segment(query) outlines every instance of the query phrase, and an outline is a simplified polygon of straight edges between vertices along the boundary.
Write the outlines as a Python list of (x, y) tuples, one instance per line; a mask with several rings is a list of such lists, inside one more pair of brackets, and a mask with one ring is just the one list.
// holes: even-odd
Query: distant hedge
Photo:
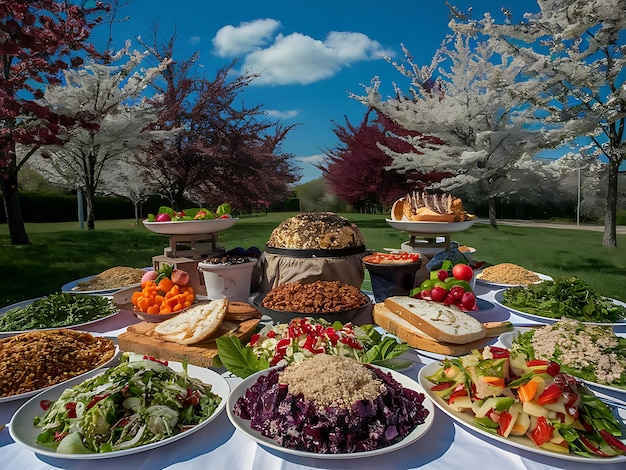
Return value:
[[(42, 223), (51, 222), (79, 221), (77, 194), (45, 194), (24, 192), (19, 195), (22, 214), (24, 222)], [(94, 211), (96, 220), (131, 219), (135, 217), (134, 205), (127, 199), (116, 197), (96, 197)], [(150, 212), (156, 212), (159, 206), (165, 204), (161, 199), (155, 198), (142, 205), (142, 212), (139, 217), (145, 217)], [(0, 222), (6, 223), (4, 209), (0, 213)]]

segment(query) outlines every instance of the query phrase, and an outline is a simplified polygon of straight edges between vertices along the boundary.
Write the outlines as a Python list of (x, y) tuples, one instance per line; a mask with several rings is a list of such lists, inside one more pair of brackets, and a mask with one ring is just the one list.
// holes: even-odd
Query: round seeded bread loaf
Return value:
[(347, 219), (332, 212), (305, 212), (285, 220), (277, 227), (273, 231), (267, 243), (269, 247), (289, 249), (311, 249), (316, 250), (354, 248), (365, 246), (364, 240), (358, 226)]

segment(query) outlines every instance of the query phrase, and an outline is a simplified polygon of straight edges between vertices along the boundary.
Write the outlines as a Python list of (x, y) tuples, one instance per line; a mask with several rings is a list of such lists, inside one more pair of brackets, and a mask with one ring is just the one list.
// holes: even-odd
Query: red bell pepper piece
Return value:
[(448, 403), (450, 404), (454, 402), (457, 398), (465, 396), (468, 396), (468, 392), (462, 383), (460, 383), (454, 390), (448, 398)]
[(499, 434), (503, 436), (510, 423), (512, 419), (512, 415), (507, 411), (501, 411), (500, 414), (498, 433)]
[(531, 431), (530, 436), (534, 443), (539, 446), (551, 440), (554, 428), (547, 420), (544, 416), (537, 417), (537, 426)]
[(453, 382), (442, 382), (431, 387), (431, 391), (439, 391), (444, 390), (452, 386)]
[(561, 388), (555, 384), (551, 384), (542, 393), (537, 400), (538, 405), (542, 405), (556, 402), (562, 394)]

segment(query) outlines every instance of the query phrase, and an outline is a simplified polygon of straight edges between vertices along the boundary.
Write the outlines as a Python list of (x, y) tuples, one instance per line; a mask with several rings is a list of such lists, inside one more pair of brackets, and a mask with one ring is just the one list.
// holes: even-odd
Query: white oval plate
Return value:
[[(0, 338), (12, 336), (30, 331), (41, 331), (58, 329), (62, 328), (69, 329), (84, 329), (83, 327), (108, 319), (118, 314), (121, 311), (118, 309), (111, 314), (104, 317), (80, 324), (47, 328), (17, 331), (0, 331)], [(12, 309), (17, 308), (24, 308), (33, 303), (36, 299), (30, 299), (0, 309), (0, 316)]]
[(143, 221), (144, 226), (151, 231), (159, 234), (172, 235), (184, 235), (207, 234), (219, 232), (227, 229), (233, 226), (238, 222), (239, 218), (227, 218), (223, 219), (203, 220), (176, 221), (164, 222), (149, 222), (146, 220)]
[[(118, 291), (122, 289), (140, 287), (142, 283), (138, 283), (130, 285), (113, 288), (105, 289), (93, 290), (89, 290), (83, 291), (75, 289), (80, 283), (88, 281), (97, 275), (91, 275), (69, 282), (65, 284), (61, 287), (61, 291), (65, 292), (82, 294), (99, 295), (111, 295)], [(146, 271), (150, 271), (154, 269), (153, 267), (146, 267), (141, 269)]]
[[(508, 349), (511, 349), (514, 338), (518, 335), (527, 331), (531, 330), (531, 328), (515, 328), (514, 331), (504, 333), (499, 336), (499, 341), (502, 345)], [(621, 388), (605, 384), (602, 384), (594, 382), (577, 377), (581, 381), (589, 385), (600, 388), (615, 392), (626, 393), (626, 388)]]
[[(478, 277), (481, 271), (476, 274), (476, 283), (488, 287), (495, 288), (516, 287), (521, 285), (519, 284), (506, 284), (483, 280)], [(552, 277), (547, 275), (535, 272), (535, 273), (541, 280), (536, 283), (539, 283), (545, 281), (552, 281), (553, 279)]]
[[(622, 455), (610, 458), (592, 457), (585, 457), (574, 454), (563, 454), (542, 449), (534, 445), (531, 440), (525, 437), (517, 436), (510, 436), (507, 438), (484, 430), (473, 424), (473, 417), (466, 413), (458, 412), (453, 410), (438, 396), (430, 390), (433, 385), (426, 377), (435, 373), (442, 365), (440, 362), (434, 362), (420, 369), (418, 375), (418, 379), (427, 396), (432, 400), (437, 407), (459, 424), (468, 428), (480, 434), (490, 440), (506, 444), (516, 448), (542, 455), (564, 460), (593, 464), (617, 464), (626, 462), (626, 455)], [(616, 412), (622, 420), (626, 419), (626, 410), (616, 409)], [(626, 429), (622, 429), (622, 434), (626, 433)], [(622, 441), (626, 444), (626, 440), (622, 437)]]
[(463, 231), (471, 227), (477, 220), (470, 220), (462, 222), (422, 222), (400, 221), (389, 219), (384, 220), (394, 229), (411, 233), (420, 234), (445, 234)]
[[(65, 389), (81, 383), (87, 378), (103, 372), (104, 371), (94, 371), (83, 377), (78, 377), (67, 382), (53, 387), (32, 398), (19, 408), (13, 416), (9, 424), (9, 432), (14, 441), (28, 448), (37, 454), (58, 458), (81, 460), (100, 459), (105, 459), (142, 452), (166, 445), (190, 435), (203, 428), (216, 418), (225, 408), (230, 390), (228, 384), (225, 379), (212, 370), (188, 364), (188, 373), (190, 377), (199, 379), (204, 383), (212, 386), (212, 392), (220, 396), (222, 400), (213, 414), (201, 423), (194, 427), (160, 441), (133, 448), (105, 453), (77, 454), (58, 453), (49, 448), (36, 443), (36, 439), (41, 430), (33, 425), (34, 417), (42, 415), (42, 410), (39, 404), (41, 400), (57, 400)], [(181, 364), (176, 362), (169, 362), (169, 367), (180, 373), (183, 369)]]
[(98, 366), (91, 370), (67, 380), (51, 386), (20, 394), (3, 397), (0, 397), (0, 404), (11, 401), (23, 399), (31, 397), (42, 392), (58, 385), (63, 385), (76, 378), (85, 378), (91, 374), (96, 370), (112, 367), (114, 365), (118, 362), (120, 355), (120, 351), (118, 347), (116, 347), (116, 351), (112, 358), (108, 361)]
[[(498, 290), (494, 295), (494, 301), (503, 308), (518, 315), (529, 318), (542, 323), (546, 323), (550, 324), (559, 321), (559, 318), (554, 318), (537, 315), (524, 312), (505, 305), (502, 303), (503, 299), (503, 294), (506, 289)], [(611, 326), (622, 326), (626, 325), (626, 318), (614, 323), (582, 322), (581, 323), (590, 325)], [(618, 305), (626, 306), (626, 304), (618, 300), (612, 299), (608, 299)]]
[[(246, 390), (255, 383), (260, 376), (269, 374), (270, 368), (256, 373), (248, 377), (234, 388), (229, 397), (227, 409), (228, 417), (236, 428), (261, 445), (281, 452), (301, 457), (338, 460), (343, 459), (353, 459), (369, 457), (389, 453), (404, 447), (420, 439), (430, 428), (434, 419), (434, 407), (430, 400), (426, 398), (423, 402), (423, 406), (429, 411), (424, 423), (418, 426), (402, 440), (390, 446), (368, 451), (351, 453), (331, 454), (316, 453), (282, 447), (271, 439), (264, 436), (259, 432), (250, 428), (249, 421), (241, 418), (234, 413), (233, 408), (238, 399), (245, 394)], [(399, 382), (403, 387), (424, 393), (421, 386), (416, 382), (405, 375), (390, 369), (379, 367), (379, 369), (387, 373), (391, 373), (393, 378)]]

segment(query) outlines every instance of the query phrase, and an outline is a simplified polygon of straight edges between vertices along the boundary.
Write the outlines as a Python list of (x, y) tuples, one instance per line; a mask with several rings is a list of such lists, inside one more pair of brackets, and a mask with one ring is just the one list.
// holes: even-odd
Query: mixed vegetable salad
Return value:
[(37, 443), (50, 447), (60, 453), (102, 453), (127, 449), (159, 441), (179, 433), (202, 422), (214, 413), (223, 398), (211, 392), (210, 386), (188, 376), (185, 363), (180, 374), (166, 364), (145, 356), (135, 359), (126, 355), (126, 359), (117, 366), (64, 391), (57, 401), (51, 402), (44, 401), (40, 404), (45, 414), (35, 419), (34, 425), (43, 429), (37, 438)]
[(475, 350), (470, 354), (457, 358), (447, 358), (436, 372), (426, 377), (433, 385), (430, 390), (443, 399), (452, 410), (467, 413), (474, 417), (473, 423), (481, 429), (504, 437), (525, 435), (532, 444), (543, 449), (566, 454), (572, 453), (588, 457), (611, 457), (626, 454), (626, 445), (618, 422), (609, 408), (586, 387), (572, 376), (561, 371), (558, 363), (550, 360), (530, 360), (521, 353), (494, 346), (487, 346), (481, 351)]
[(509, 288), (503, 292), (503, 305), (527, 313), (550, 318), (570, 318), (585, 322), (611, 323), (626, 319), (626, 307), (616, 304), (610, 299), (601, 296), (593, 291), (587, 283), (578, 277), (570, 277), (523, 286)]
[(232, 373), (243, 378), (272, 366), (283, 365), (301, 361), (315, 354), (323, 353), (349, 357), (364, 363), (369, 363), (393, 368), (395, 363), (391, 363), (390, 359), (396, 359), (409, 349), (408, 344), (399, 342), (395, 338), (388, 336), (384, 337), (371, 325), (356, 326), (350, 323), (343, 324), (338, 321), (331, 323), (321, 318), (317, 319), (305, 317), (292, 319), (289, 323), (269, 323), (258, 333), (253, 336), (245, 347), (237, 337), (225, 335), (217, 338), (218, 353), (220, 361)]

